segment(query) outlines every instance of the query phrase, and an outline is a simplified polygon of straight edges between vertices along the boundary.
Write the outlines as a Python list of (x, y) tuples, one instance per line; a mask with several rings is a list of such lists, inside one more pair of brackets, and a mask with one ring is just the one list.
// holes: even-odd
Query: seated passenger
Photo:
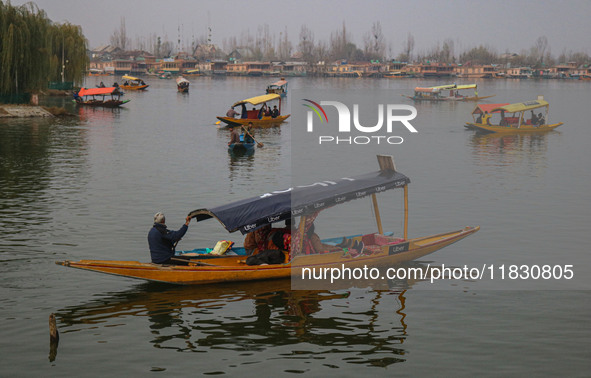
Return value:
[(244, 243), (244, 247), (248, 256), (256, 252), (266, 249), (268, 236), (271, 230), (271, 225), (267, 225), (247, 234)]
[(339, 251), (343, 249), (333, 245), (323, 244), (319, 236), (315, 232), (315, 227), (313, 223), (309, 228), (304, 238), (303, 245), (303, 250), (304, 254), (318, 254)]
[(271, 116), (272, 118), (276, 118), (280, 115), (279, 110), (278, 111), (276, 104), (273, 108), (272, 113), (271, 111)]

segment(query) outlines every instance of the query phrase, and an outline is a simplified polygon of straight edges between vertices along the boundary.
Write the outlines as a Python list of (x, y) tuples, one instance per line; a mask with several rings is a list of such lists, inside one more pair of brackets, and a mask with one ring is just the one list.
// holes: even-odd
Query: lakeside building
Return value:
[(454, 71), (457, 77), (466, 78), (497, 78), (498, 66), (490, 65), (476, 65), (466, 64), (464, 65), (459, 65), (454, 68)]
[(454, 77), (474, 79), (505, 78), (527, 79), (531, 78), (560, 79), (587, 78), (591, 76), (591, 67), (587, 64), (580, 65), (575, 62), (562, 63), (554, 66), (534, 69), (530, 67), (512, 67), (510, 63), (500, 64), (452, 64), (429, 61), (423, 62), (401, 62), (393, 60), (388, 62), (370, 61), (352, 62), (345, 60), (338, 60), (330, 63), (326, 62), (308, 63), (299, 58), (294, 54), (291, 61), (259, 61), (255, 59), (248, 60), (244, 58), (253, 55), (249, 49), (237, 48), (223, 58), (210, 58), (206, 55), (221, 55), (222, 51), (213, 45), (200, 45), (192, 52), (201, 54), (199, 58), (189, 53), (180, 53), (174, 57), (159, 59), (144, 51), (126, 51), (107, 45), (88, 52), (89, 60), (89, 72), (110, 73), (118, 75), (130, 74), (137, 75), (161, 71), (169, 72), (174, 75), (180, 75), (188, 71), (198, 69), (205, 75), (260, 76), (292, 76), (361, 77), (367, 78), (396, 77), (412, 77), (439, 78)]

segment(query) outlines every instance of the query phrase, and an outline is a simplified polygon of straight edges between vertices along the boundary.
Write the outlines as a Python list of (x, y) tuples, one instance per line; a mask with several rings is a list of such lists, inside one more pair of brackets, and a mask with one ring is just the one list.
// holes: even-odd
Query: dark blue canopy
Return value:
[(294, 217), (311, 214), (335, 205), (391, 189), (403, 187), (410, 183), (410, 179), (401, 173), (390, 170), (385, 170), (329, 181), (322, 181), (311, 184), (263, 194), (259, 196), (234, 202), (229, 204), (212, 208), (194, 210), (188, 215), (200, 221), (215, 217), (230, 233), (239, 230), (245, 234), (265, 225), (277, 222)]

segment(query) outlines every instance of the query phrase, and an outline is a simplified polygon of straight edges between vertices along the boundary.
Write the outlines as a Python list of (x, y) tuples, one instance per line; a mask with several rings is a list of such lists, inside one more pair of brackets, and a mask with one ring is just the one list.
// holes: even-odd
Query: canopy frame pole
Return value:
[[(549, 122), (549, 116), (548, 118), (549, 110), (549, 106), (546, 106), (545, 117), (545, 124), (547, 125), (551, 124)], [(540, 126), (542, 126), (541, 124)]]
[(299, 252), (299, 254), (303, 254), (303, 248), (304, 234), (305, 230), (306, 216), (301, 216), (299, 226), (299, 230), (298, 230), (300, 237), (299, 243), (298, 244), (297, 249)]
[(383, 235), (383, 229), (377, 199), (377, 197), (375, 193), (372, 194), (372, 199), (375, 216), (378, 230), (379, 235)]
[(406, 185), (402, 188), (404, 188), (404, 229), (403, 233), (405, 241), (406, 240), (408, 240), (408, 185)]
[(521, 128), (522, 122), (524, 119), (525, 121), (525, 111), (522, 111), (520, 114), (518, 125), (517, 129), (518, 128)]

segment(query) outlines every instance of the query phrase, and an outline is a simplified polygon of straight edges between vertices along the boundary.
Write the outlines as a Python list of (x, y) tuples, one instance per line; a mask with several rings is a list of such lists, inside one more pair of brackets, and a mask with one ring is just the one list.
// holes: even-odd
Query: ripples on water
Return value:
[[(177, 375), (224, 374), (259, 376), (276, 372), (334, 376), (366, 374), (371, 366), (380, 374), (437, 375), (456, 371), (468, 377), (497, 371), (518, 375), (529, 373), (580, 374), (588, 364), (586, 350), (589, 338), (587, 292), (475, 292), (476, 282), (453, 282), (454, 292), (413, 290), (427, 283), (390, 282), (368, 288), (361, 283), (327, 291), (291, 291), (285, 281), (183, 288), (149, 284), (55, 266), (54, 260), (94, 258), (147, 261), (145, 237), (155, 211), (165, 210), (171, 227), (179, 227), (189, 210), (221, 204), (292, 185), (292, 159), (290, 127), (298, 125), (295, 120), (279, 128), (257, 131), (255, 138), (266, 145), (251, 155), (231, 155), (227, 150), (228, 131), (214, 127), (215, 115), (226, 112), (228, 104), (256, 93), (267, 84), (266, 78), (214, 80), (203, 78), (193, 81), (189, 96), (178, 95), (165, 81), (155, 81), (146, 93), (128, 93), (131, 102), (123, 110), (77, 109), (61, 99), (79, 117), (54, 120), (0, 120), (0, 286), (0, 318), (5, 322), (0, 339), (4, 358), (14, 363), (2, 366), (0, 375), (47, 375), (84, 375), (90, 372), (137, 376), (153, 371)], [(437, 263), (459, 264), (487, 261), (538, 261), (542, 258), (576, 261), (587, 255), (590, 218), (589, 130), (581, 113), (567, 110), (586, 108), (586, 83), (528, 83), (483, 81), (478, 91), (496, 93), (498, 101), (518, 102), (543, 88), (552, 105), (551, 118), (566, 122), (558, 131), (545, 135), (483, 136), (462, 130), (473, 104), (417, 104), (419, 135), (398, 147), (376, 152), (393, 154), (401, 171), (411, 176), (411, 237), (469, 225), (482, 225), (481, 232), (432, 256)], [(393, 92), (396, 99), (423, 81), (294, 79), (290, 86), (375, 97), (375, 88)], [(215, 221), (191, 226), (182, 247), (189, 249), (229, 237)], [(352, 205), (356, 220), (338, 211), (326, 217), (338, 228), (374, 227), (371, 209), (360, 202)], [(62, 336), (54, 363), (47, 363), (47, 315), (55, 311)], [(306, 169), (340, 175), (350, 164), (311, 156)], [(380, 200), (383, 218), (400, 213), (400, 201)]]
[(128, 316), (146, 320), (151, 334), (150, 342), (155, 348), (185, 352), (203, 353), (209, 355), (223, 355), (228, 365), (218, 371), (229, 373), (241, 365), (255, 364), (270, 360), (269, 351), (273, 350), (271, 359), (280, 366), (290, 360), (299, 360), (298, 367), (303, 360), (310, 360), (325, 366), (341, 368), (348, 364), (383, 367), (405, 360), (405, 351), (402, 345), (406, 337), (406, 325), (404, 321), (405, 289), (393, 287), (389, 290), (372, 290), (354, 289), (330, 291), (291, 291), (289, 279), (262, 283), (247, 283), (238, 288), (234, 285), (208, 286), (197, 288), (177, 288), (155, 284), (144, 284), (128, 292), (116, 293), (84, 304), (58, 311), (64, 335), (74, 332), (84, 332), (92, 329), (125, 326)]

